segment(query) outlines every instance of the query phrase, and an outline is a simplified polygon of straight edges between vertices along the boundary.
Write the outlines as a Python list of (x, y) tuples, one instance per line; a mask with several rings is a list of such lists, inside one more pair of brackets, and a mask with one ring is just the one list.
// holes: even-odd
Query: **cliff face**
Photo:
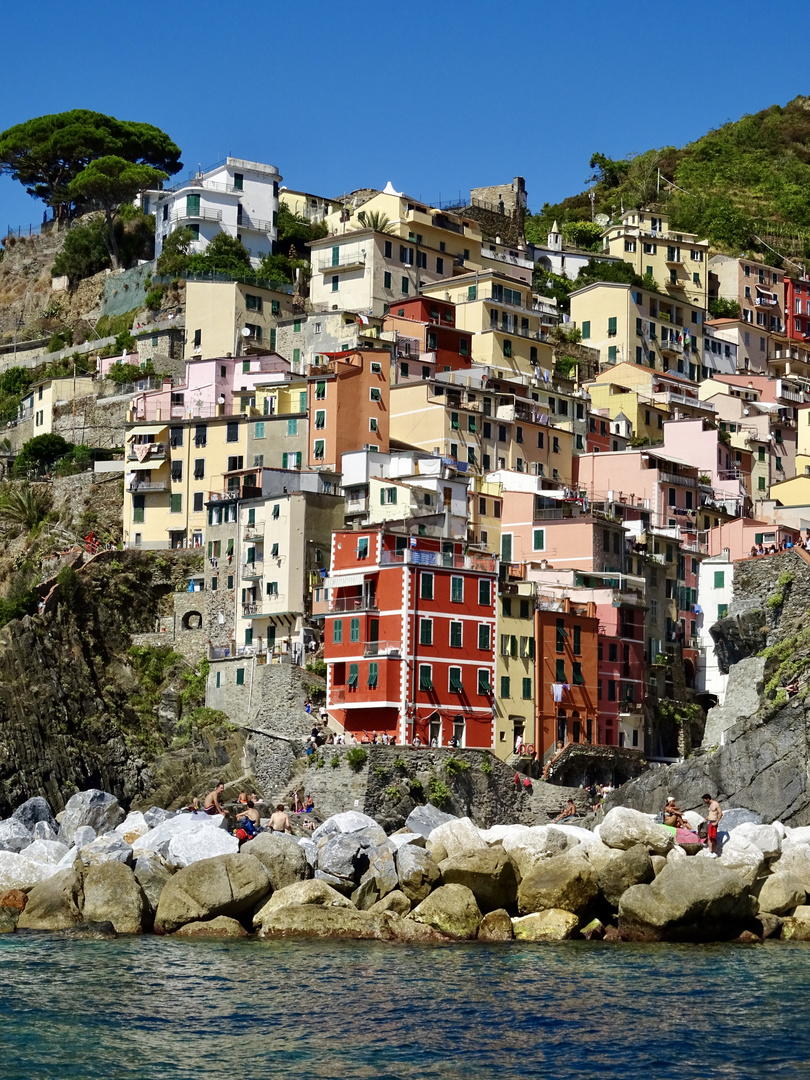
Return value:
[[(794, 826), (810, 824), (810, 628), (806, 625), (810, 604), (810, 566), (794, 551), (736, 564), (734, 574), (734, 596), (728, 616), (710, 628), (721, 667), (730, 672), (724, 707), (709, 710), (703, 748), (681, 763), (669, 767), (653, 769), (615, 793), (608, 805), (626, 805), (649, 813), (660, 811), (670, 794), (683, 809), (702, 809), (701, 796), (708, 791), (727, 805), (747, 808), (761, 814), (766, 821), (778, 820)], [(795, 681), (797, 690), (789, 696), (784, 688)]]
[(76, 790), (95, 786), (113, 793), (126, 804), (143, 804), (160, 795), (164, 805), (193, 793), (220, 770), (226, 779), (235, 779), (241, 772), (242, 740), (234, 733), (188, 730), (181, 749), (171, 749), (180, 730), (178, 711), (173, 702), (159, 711), (159, 694), (138, 671), (129, 653), (130, 633), (151, 629), (159, 599), (174, 587), (170, 575), (179, 569), (151, 553), (110, 552), (83, 568), (55, 590), (45, 613), (13, 622), (0, 629), (0, 816), (7, 816), (23, 799), (42, 794), (57, 811)]

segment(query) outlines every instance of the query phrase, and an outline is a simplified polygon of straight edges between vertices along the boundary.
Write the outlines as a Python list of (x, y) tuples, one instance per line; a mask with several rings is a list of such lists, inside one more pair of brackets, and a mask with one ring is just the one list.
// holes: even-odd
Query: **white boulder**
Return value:
[(759, 848), (739, 833), (742, 826), (731, 832), (729, 840), (723, 846), (719, 861), (723, 865), (737, 873), (749, 887), (753, 886), (763, 867), (765, 860), (765, 856)]
[(68, 852), (67, 846), (55, 840), (37, 839), (20, 853), (26, 858), (38, 862), (55, 865), (61, 861)]
[(55, 864), (29, 859), (19, 853), (0, 851), (0, 894), (10, 889), (21, 889), (26, 890), (39, 883), (47, 880), (57, 872), (57, 868)]
[(449, 859), (472, 851), (485, 849), (488, 845), (481, 837), (477, 828), (469, 817), (464, 817), (447, 822), (439, 826), (432, 831), (429, 838), (431, 845), (440, 844), (445, 850)]
[(175, 836), (203, 829), (219, 829), (226, 819), (220, 815), (213, 816), (191, 813), (178, 815), (167, 819), (134, 841), (132, 846), (135, 857), (145, 851), (155, 851), (167, 858), (170, 842)]
[(614, 807), (606, 815), (600, 826), (599, 832), (600, 838), (607, 846), (625, 850), (637, 844), (643, 844), (654, 854), (667, 855), (675, 845), (675, 838), (672, 832), (663, 826), (655, 823), (650, 816), (627, 807)]
[(780, 854), (782, 841), (779, 830), (773, 825), (761, 825), (750, 823), (743, 823), (735, 828), (731, 834), (735, 838), (743, 837), (759, 848), (766, 858), (774, 858)]
[(85, 866), (98, 865), (109, 862), (120, 862), (130, 866), (134, 860), (132, 848), (121, 835), (114, 831), (97, 838), (89, 844), (79, 848), (79, 857)]
[(32, 831), (20, 821), (13, 817), (8, 819), (0, 821), (0, 851), (18, 853), (31, 844), (32, 838)]
[(221, 855), (237, 854), (239, 850), (238, 838), (220, 829), (204, 828), (183, 832), (171, 838), (168, 848), (167, 861), (172, 865), (179, 868), (185, 867), (199, 861)]
[(114, 831), (120, 835), (131, 845), (135, 840), (144, 835), (149, 831), (150, 827), (146, 821), (143, 813), (139, 811), (131, 811), (122, 823), (116, 827)]

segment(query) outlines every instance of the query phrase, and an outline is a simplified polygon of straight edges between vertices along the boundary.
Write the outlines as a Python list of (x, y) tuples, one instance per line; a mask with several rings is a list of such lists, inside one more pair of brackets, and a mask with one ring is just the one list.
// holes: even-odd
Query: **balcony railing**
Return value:
[[(127, 457), (127, 461), (142, 461), (158, 459), (164, 459), (166, 452), (166, 444), (162, 442), (157, 443), (150, 443), (130, 444), (130, 448)], [(149, 446), (149, 451), (139, 456), (135, 451), (136, 446), (140, 448), (144, 446)]]
[(666, 288), (680, 291), (686, 289), (686, 284), (685, 280), (679, 279), (673, 280), (669, 280), (665, 282)]
[(263, 561), (254, 561), (243, 565), (242, 570), (242, 577), (248, 579), (255, 579), (263, 576)]
[(376, 596), (365, 596), (343, 597), (331, 598), (330, 607), (331, 612), (341, 613), (357, 611), (378, 611)]
[(401, 653), (401, 641), (370, 641), (365, 643), (363, 657), (390, 656)]
[(187, 220), (197, 220), (219, 222), (222, 220), (222, 211), (201, 207), (195, 211), (187, 209), (177, 210), (169, 216), (169, 223), (175, 223)]
[(244, 540), (248, 540), (263, 541), (264, 537), (264, 522), (263, 522), (246, 525), (242, 535)]
[(128, 491), (134, 494), (154, 492), (164, 492), (170, 490), (170, 484), (168, 479), (160, 481), (134, 481), (128, 485)]
[(336, 263), (331, 256), (319, 260), (318, 266), (318, 270), (326, 274), (330, 271), (337, 272), (353, 268), (360, 268), (365, 266), (366, 256), (361, 253), (350, 255), (341, 255)]
[(243, 212), (237, 215), (237, 229), (241, 229), (266, 234), (272, 232), (274, 227), (272, 221), (253, 218)]
[(693, 477), (689, 477), (673, 473), (667, 472), (663, 470), (659, 470), (659, 481), (666, 484), (679, 485), (693, 488), (697, 488), (698, 484), (697, 478)]
[(479, 557), (472, 555), (461, 556), (447, 553), (405, 549), (397, 551), (384, 550), (381, 555), (381, 565), (421, 565), (441, 567), (452, 569), (472, 570), (483, 573), (495, 573), (496, 563), (494, 559)]

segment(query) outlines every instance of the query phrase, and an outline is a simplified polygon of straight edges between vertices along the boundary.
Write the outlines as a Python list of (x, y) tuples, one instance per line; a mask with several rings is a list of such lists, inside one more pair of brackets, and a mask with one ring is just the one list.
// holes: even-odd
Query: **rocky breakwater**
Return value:
[(176, 936), (324, 937), (446, 944), (462, 940), (544, 942), (580, 937), (613, 941), (758, 941), (768, 937), (810, 941), (810, 828), (764, 825), (731, 815), (719, 859), (677, 847), (673, 833), (633, 808), (614, 808), (593, 831), (573, 825), (497, 825), (486, 829), (427, 805), (413, 809), (403, 829), (388, 834), (375, 819), (353, 810), (334, 815), (305, 837), (265, 833), (242, 845), (225, 828), (225, 818), (157, 809), (126, 814), (112, 795), (94, 790), (74, 795), (57, 823), (44, 799), (31, 799), (0, 825), (0, 931), (60, 931), (78, 935), (155, 933)]

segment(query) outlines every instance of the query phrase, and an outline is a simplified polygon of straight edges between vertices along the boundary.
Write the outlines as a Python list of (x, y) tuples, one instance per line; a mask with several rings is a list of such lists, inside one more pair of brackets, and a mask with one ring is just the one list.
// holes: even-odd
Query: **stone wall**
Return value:
[[(289, 662), (273, 663), (259, 663), (257, 657), (245, 655), (211, 661), (206, 694), (206, 706), (225, 712), (233, 722), (302, 741), (308, 737), (312, 719), (305, 711), (305, 704), (310, 686), (321, 688), (325, 683), (320, 677)], [(243, 682), (237, 681), (241, 670)]]
[(153, 260), (127, 270), (110, 273), (105, 280), (101, 300), (101, 314), (109, 316), (121, 315), (143, 307), (147, 290), (144, 283), (145, 279), (154, 275), (155, 261)]

